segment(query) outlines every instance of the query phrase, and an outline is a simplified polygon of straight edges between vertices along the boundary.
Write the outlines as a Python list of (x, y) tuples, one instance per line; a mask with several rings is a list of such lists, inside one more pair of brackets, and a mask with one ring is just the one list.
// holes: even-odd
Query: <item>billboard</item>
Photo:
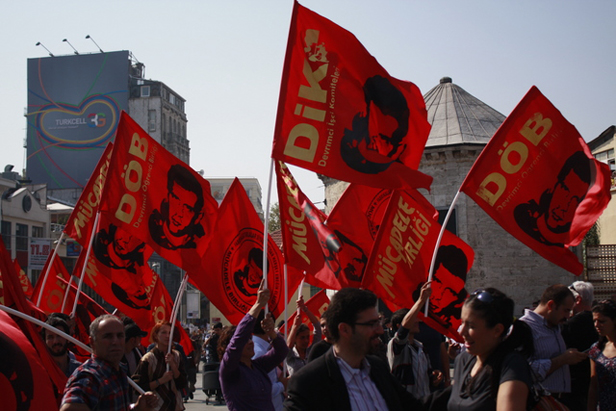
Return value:
[(49, 189), (81, 188), (85, 185), (108, 142), (113, 140), (121, 110), (128, 110), (130, 60), (128, 51), (28, 59), (27, 160), (27, 176), (34, 184), (47, 183)]

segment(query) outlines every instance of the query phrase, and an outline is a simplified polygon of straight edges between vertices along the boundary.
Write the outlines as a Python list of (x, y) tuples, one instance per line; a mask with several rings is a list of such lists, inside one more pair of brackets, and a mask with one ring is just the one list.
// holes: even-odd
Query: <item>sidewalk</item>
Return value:
[(202, 389), (202, 374), (200, 371), (197, 375), (196, 388), (194, 395), (194, 399), (190, 400), (184, 404), (187, 411), (220, 411), (227, 410), (226, 405), (222, 404), (217, 404), (214, 396), (210, 397), (209, 405), (206, 405), (206, 396)]

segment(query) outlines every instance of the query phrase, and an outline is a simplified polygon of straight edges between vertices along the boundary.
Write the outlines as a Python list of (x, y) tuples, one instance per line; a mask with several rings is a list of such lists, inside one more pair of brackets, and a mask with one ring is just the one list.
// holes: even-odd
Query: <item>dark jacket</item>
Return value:
[[(332, 349), (330, 349), (323, 355), (308, 364), (294, 374), (289, 381), (287, 391), (288, 395), (284, 405), (285, 410), (351, 411), (350, 400), (346, 386)], [(416, 399), (402, 387), (390, 372), (387, 364), (375, 356), (366, 356), (371, 367), (370, 375), (376, 386), (385, 400), (390, 410), (424, 410), (424, 405), (422, 401)]]

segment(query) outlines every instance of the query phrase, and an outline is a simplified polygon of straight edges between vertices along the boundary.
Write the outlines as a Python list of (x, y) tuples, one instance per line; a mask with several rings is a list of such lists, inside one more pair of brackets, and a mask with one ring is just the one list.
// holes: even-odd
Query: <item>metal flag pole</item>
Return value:
[(36, 306), (40, 308), (40, 305), (45, 286), (48, 278), (49, 272), (50, 272), (57, 254), (60, 245), (65, 235), (64, 231), (62, 231), (60, 238), (59, 238), (53, 253), (47, 266), (47, 269), (43, 278), (41, 286), (39, 290), (39, 294), (37, 298)]
[(96, 215), (94, 223), (94, 230), (92, 231), (87, 252), (83, 265), (81, 275), (78, 286), (71, 316), (75, 316), (76, 311), (82, 287), (83, 281), (85, 277), (85, 272), (87, 267), (90, 254), (93, 244), (95, 233), (98, 229), (98, 225), (100, 214), (100, 210)]
[[(264, 231), (263, 248), (263, 278), (266, 289), (267, 287), (268, 257), (268, 247), (269, 225), (269, 221), (270, 201), (272, 185), (274, 164), (274, 159), (272, 158), (270, 166), (269, 177), (266, 200), (266, 205), (264, 223)], [(265, 314), (267, 314), (269, 310), (268, 304), (266, 304), (265, 309)]]

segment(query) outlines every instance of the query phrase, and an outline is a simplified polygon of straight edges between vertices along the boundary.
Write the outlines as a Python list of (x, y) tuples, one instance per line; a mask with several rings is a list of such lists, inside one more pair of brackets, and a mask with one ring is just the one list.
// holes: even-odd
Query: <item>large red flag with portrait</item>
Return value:
[(583, 271), (583, 266), (569, 248), (580, 243), (584, 236), (601, 214), (610, 200), (610, 171), (608, 166), (595, 159), (579, 133), (534, 85), (500, 127), (477, 159), (462, 185), (461, 190), (467, 194), (499, 224), (513, 236), (551, 262), (577, 275)]
[[(263, 277), (263, 223), (257, 214), (240, 181), (236, 178), (227, 192), (220, 206), (215, 232), (216, 240), (211, 243), (203, 260), (202, 269), (188, 273), (191, 280), (223, 314), (232, 324), (237, 324), (255, 303), (258, 289)], [(272, 238), (268, 234), (267, 267), (267, 286), (271, 291), (269, 310), (278, 317), (285, 310), (283, 260), (282, 255)], [(301, 281), (303, 275), (289, 266), (287, 272), (289, 290), (295, 290)]]
[[(420, 288), (427, 279), (433, 253), (441, 227), (433, 218), (435, 211), (433, 207), (425, 208), (426, 201), (416, 197), (421, 195), (415, 190), (412, 195), (407, 191), (396, 190), (392, 194), (369, 259), (362, 286), (373, 291), (381, 298), (401, 307), (410, 308), (419, 296)], [(449, 231), (445, 231), (438, 249), (432, 284), (433, 293), (430, 300), (429, 317), (440, 325), (439, 331), (446, 335), (458, 338), (456, 331), (460, 324), (461, 307), (467, 295), (465, 288), (466, 276), (473, 263), (474, 255), (473, 249)]]
[(0, 311), (0, 346), (2, 350), (2, 360), (0, 364), (0, 396), (2, 403), (1, 410), (10, 411), (47, 410), (52, 411), (58, 409), (53, 387), (49, 378), (46, 368), (41, 361), (37, 352), (20, 328), (10, 316), (4, 312)]
[(110, 222), (124, 230), (129, 234), (140, 239), (150, 246), (162, 257), (185, 270), (198, 269), (211, 238), (211, 234), (215, 223), (218, 204), (211, 194), (210, 184), (189, 166), (178, 159), (147, 134), (129, 115), (122, 111), (119, 123), (100, 208), (101, 212), (106, 213)]
[(293, 12), (281, 87), (272, 155), (276, 159), (338, 179), (378, 187), (400, 187), (405, 186), (429, 188), (433, 178), (417, 171), (430, 129), (423, 97), (415, 84), (393, 78), (362, 45), (354, 35), (341, 27), (295, 2)]

